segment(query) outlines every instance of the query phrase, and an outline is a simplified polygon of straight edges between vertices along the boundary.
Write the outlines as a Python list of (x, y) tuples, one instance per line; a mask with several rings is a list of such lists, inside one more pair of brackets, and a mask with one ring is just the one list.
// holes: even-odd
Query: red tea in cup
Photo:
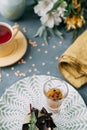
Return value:
[(15, 45), (15, 42), (14, 41), (16, 40), (14, 39), (17, 34), (19, 30), (19, 26), (16, 25), (14, 26), (13, 27), (6, 23), (2, 22), (0, 22), (0, 57), (4, 57), (9, 55), (10, 54), (11, 54), (14, 49)]
[(11, 30), (7, 27), (3, 25), (0, 25), (0, 44), (3, 44), (7, 42), (11, 39), (12, 35), (12, 34)]

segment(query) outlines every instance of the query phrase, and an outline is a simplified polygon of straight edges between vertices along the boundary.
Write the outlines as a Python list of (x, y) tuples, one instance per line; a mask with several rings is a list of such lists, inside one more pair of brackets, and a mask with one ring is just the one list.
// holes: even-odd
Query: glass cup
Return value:
[(0, 22), (0, 57), (4, 57), (8, 55), (13, 51), (14, 47), (14, 39), (17, 34), (19, 30), (19, 27), (20, 26), (16, 25), (12, 27), (8, 24), (3, 22)]
[(50, 108), (48, 109), (54, 112), (59, 112), (60, 111), (60, 107), (65, 98), (67, 97), (68, 93), (68, 87), (66, 83), (66, 82), (63, 81), (59, 79), (52, 79), (48, 81), (44, 84), (43, 89), (44, 94), (46, 98), (47, 107)]

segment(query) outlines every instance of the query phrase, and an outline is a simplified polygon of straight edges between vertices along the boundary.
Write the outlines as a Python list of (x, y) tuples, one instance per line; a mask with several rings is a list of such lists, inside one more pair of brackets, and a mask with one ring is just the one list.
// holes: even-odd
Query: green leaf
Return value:
[(43, 38), (46, 45), (48, 45), (48, 38), (47, 40), (48, 37), (46, 29), (43, 34)]
[(29, 130), (36, 130), (36, 125), (35, 124), (31, 124), (29, 128)]
[(63, 39), (63, 34), (55, 27), (53, 30), (55, 35), (62, 39)]
[(75, 9), (73, 4), (70, 5), (71, 11), (73, 14), (77, 14), (77, 11)]
[(79, 4), (80, 3), (86, 2), (86, 0), (79, 0)]
[(75, 29), (74, 31), (73, 29), (73, 35), (72, 42), (74, 42), (78, 36), (78, 33), (79, 29)]
[(55, 2), (51, 10), (50, 10), (46, 13), (50, 13), (58, 8), (59, 6), (64, 0), (59, 0)]
[(29, 130), (35, 130), (36, 129), (36, 125), (37, 119), (34, 112), (31, 113), (30, 121), (30, 125)]
[(44, 31), (46, 28), (45, 26), (41, 26), (38, 30), (36, 34), (33, 36), (35, 37), (39, 36), (40, 38), (42, 36)]
[(72, 3), (68, 5), (67, 10), (69, 10), (65, 12), (65, 16), (69, 16), (73, 14), (76, 15), (78, 15), (78, 13), (76, 9), (75, 9), (73, 4)]
[(37, 120), (37, 119), (34, 112), (32, 112), (31, 115), (30, 119), (31, 118), (30, 122), (31, 124), (35, 124)]
[(54, 33), (53, 29), (49, 28), (48, 27), (48, 31), (53, 35), (54, 35)]

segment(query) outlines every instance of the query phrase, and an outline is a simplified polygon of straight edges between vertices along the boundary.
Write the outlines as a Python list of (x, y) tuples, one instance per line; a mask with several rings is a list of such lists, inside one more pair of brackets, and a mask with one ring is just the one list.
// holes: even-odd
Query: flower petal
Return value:
[(46, 14), (45, 16), (41, 17), (41, 20), (42, 24), (43, 24), (48, 27), (51, 28), (55, 27), (54, 26), (54, 16), (51, 14)]
[(45, 0), (43, 1), (39, 1), (38, 6), (37, 4), (34, 8), (34, 12), (40, 16), (42, 16), (46, 14), (52, 7), (53, 6), (53, 2), (52, 2), (49, 0)]

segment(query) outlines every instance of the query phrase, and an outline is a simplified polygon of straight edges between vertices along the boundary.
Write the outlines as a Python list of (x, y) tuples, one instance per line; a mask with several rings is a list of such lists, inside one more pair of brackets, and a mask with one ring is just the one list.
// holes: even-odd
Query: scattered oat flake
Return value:
[(44, 42), (43, 44), (42, 42), (42, 46), (45, 46)]
[(29, 56), (29, 59), (32, 59), (32, 56)]
[(55, 57), (56, 60), (60, 59), (58, 58), (60, 57)]
[(62, 41), (60, 41), (59, 44), (62, 44)]
[(12, 67), (11, 66), (11, 70), (14, 70), (16, 68)]
[(49, 51), (45, 51), (45, 54), (49, 53), (47, 52)]
[(9, 77), (9, 74), (7, 72), (6, 77)]
[(42, 50), (38, 49), (36, 50), (39, 52)]
[(26, 64), (26, 61), (23, 61), (22, 64)]
[(20, 73), (20, 71), (18, 70), (15, 72)]
[(26, 64), (26, 61), (23, 59), (21, 59), (20, 62), (22, 64)]
[(26, 74), (24, 73), (20, 73), (24, 76), (26, 76)]
[(55, 44), (53, 47), (54, 48), (56, 48)]
[(32, 72), (32, 70), (30, 69), (27, 71)]
[(25, 77), (27, 75), (24, 73), (19, 73), (19, 76), (21, 76)]
[(23, 76), (23, 77), (27, 75), (24, 73), (19, 72), (21, 71), (16, 71), (15, 74), (15, 76), (21, 76), (19, 77)]
[(50, 72), (47, 72), (48, 75), (50, 75)]
[(23, 28), (23, 32), (27, 32), (26, 28), (24, 26)]
[(44, 62), (43, 61), (42, 66), (45, 66), (47, 64)]
[(35, 67), (35, 64), (32, 64), (33, 67)]
[(37, 47), (37, 42), (36, 41), (32, 41), (30, 38), (29, 43), (30, 44), (35, 47), (36, 45)]
[(15, 71), (15, 76), (19, 76), (20, 75), (16, 72)]

